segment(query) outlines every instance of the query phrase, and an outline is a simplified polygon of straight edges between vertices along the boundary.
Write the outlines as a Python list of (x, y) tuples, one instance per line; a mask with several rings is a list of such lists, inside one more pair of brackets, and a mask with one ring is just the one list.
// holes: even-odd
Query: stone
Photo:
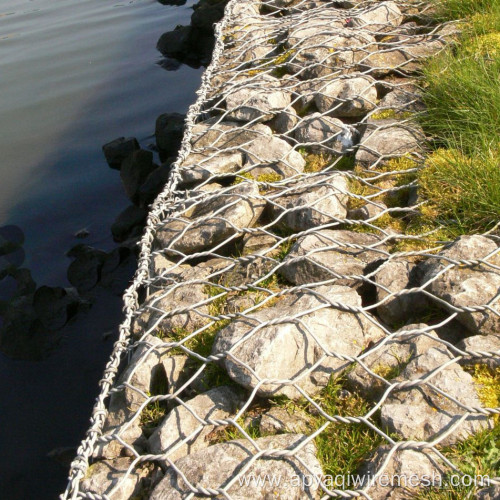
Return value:
[(383, 163), (392, 158), (396, 158), (417, 152), (422, 152), (422, 145), (425, 140), (424, 135), (420, 127), (415, 125), (401, 124), (394, 120), (385, 120), (376, 120), (376, 124), (369, 124), (366, 131), (362, 137), (358, 150), (355, 156), (356, 162), (371, 167), (377, 164)]
[(498, 500), (500, 497), (500, 485), (494, 485), (487, 488), (483, 488), (478, 491), (477, 490), (476, 496), (477, 500)]
[(189, 254), (202, 251), (232, 239), (244, 228), (252, 227), (260, 216), (266, 203), (259, 198), (259, 191), (255, 183), (245, 182), (221, 191), (217, 196), (196, 206), (191, 219), (178, 220), (169, 220), (157, 230), (156, 237), (157, 247), (163, 248), (167, 254), (177, 255), (181, 254)]
[(243, 156), (241, 152), (232, 152), (215, 154), (211, 152), (209, 154), (199, 153), (191, 153), (185, 161), (180, 166), (180, 173), (182, 180), (182, 184), (190, 184), (199, 183), (210, 179), (214, 179), (218, 177), (224, 177), (224, 174), (234, 173), (241, 169), (243, 162)]
[[(404, 450), (397, 450), (390, 458), (378, 480), (375, 480), (365, 492), (372, 500), (404, 500), (419, 495), (425, 494), (425, 488), (430, 486), (441, 487), (449, 470), (443, 465), (439, 456), (431, 450), (420, 451), (409, 449)], [(391, 450), (390, 445), (382, 445), (376, 449), (371, 459), (360, 467), (359, 476), (363, 477), (363, 482), (360, 486), (368, 485), (368, 482), (373, 480), (373, 476), (379, 471), (386, 461)]]
[[(181, 388), (190, 378), (193, 374), (193, 370), (191, 369), (189, 357), (186, 355), (170, 355), (162, 359), (162, 364), (165, 371), (165, 376), (167, 383), (167, 387), (166, 394), (173, 394)], [(174, 401), (169, 401), (169, 407), (178, 404)]]
[(285, 178), (294, 176), (303, 172), (305, 165), (305, 160), (299, 152), (294, 149), (285, 141), (274, 136), (268, 137), (264, 136), (256, 139), (243, 150), (247, 156), (247, 161), (245, 165), (245, 169), (249, 174), (258, 179), (260, 175), (277, 174)]
[(278, 113), (276, 115), (271, 123), (271, 127), (275, 130), (276, 133), (284, 135), (292, 135), (294, 130), (300, 119), (297, 114), (297, 113), (293, 107), (289, 107), (289, 108)]
[(77, 289), (79, 293), (84, 293), (89, 291), (95, 287), (99, 281), (102, 267), (106, 258), (106, 252), (95, 249), (86, 245), (78, 245), (72, 249), (67, 255), (76, 259), (68, 266), (67, 275), (68, 281)]
[(75, 289), (58, 287), (41, 286), (35, 292), (33, 298), (33, 306), (39, 320), (46, 329), (55, 331), (60, 329), (76, 314), (80, 299)]
[(120, 170), (122, 162), (131, 154), (140, 149), (140, 146), (136, 138), (132, 137), (127, 138), (123, 137), (120, 137), (102, 146), (103, 153), (108, 164), (112, 169)]
[(345, 128), (344, 124), (340, 120), (321, 115), (320, 113), (313, 113), (302, 120), (296, 128), (294, 133), (294, 137), (299, 144), (308, 147), (314, 153), (326, 152), (340, 155), (345, 151), (342, 142), (342, 134)]
[(261, 233), (256, 233), (254, 234), (248, 234), (243, 238), (242, 245), (243, 248), (242, 253), (244, 255), (249, 255), (263, 252), (264, 254), (268, 255), (267, 250), (275, 245), (279, 241), (278, 237), (271, 234)]
[[(500, 337), (496, 335), (477, 335), (463, 339), (457, 343), (456, 347), (461, 350), (470, 352), (475, 354), (471, 354), (464, 356), (460, 363), (465, 365), (475, 363), (485, 364), (493, 370), (500, 367)], [(494, 357), (482, 355), (484, 353), (495, 353)]]
[(190, 26), (182, 26), (178, 25), (173, 31), (163, 33), (159, 39), (156, 47), (161, 54), (167, 57), (182, 58), (190, 49), (190, 41), (192, 29)]
[[(207, 422), (226, 419), (234, 416), (239, 406), (243, 401), (241, 392), (229, 386), (218, 386), (185, 402), (185, 406), (180, 404), (170, 412), (149, 438), (149, 449), (154, 454), (168, 454), (168, 459), (174, 462), (183, 457), (203, 450), (209, 445), (208, 436), (215, 428), (217, 424), (211, 424)], [(200, 419), (206, 422), (201, 424)], [(166, 461), (164, 466), (169, 467)]]
[(157, 146), (160, 154), (160, 160), (165, 161), (168, 157), (176, 157), (182, 141), (184, 130), (184, 125), (185, 115), (178, 113), (164, 113), (157, 118), (155, 126), (155, 134)]
[(157, 165), (153, 163), (153, 154), (151, 151), (141, 150), (137, 150), (127, 157), (122, 163), (120, 174), (125, 191), (130, 200), (134, 203), (138, 203), (138, 195), (139, 189), (146, 179), (157, 167)]
[(349, 28), (339, 28), (335, 22), (330, 22), (329, 30), (325, 32), (325, 27), (320, 25), (315, 21), (311, 21), (315, 24), (309, 30), (305, 24), (295, 31), (290, 33), (286, 46), (288, 50), (293, 51), (286, 64), (290, 73), (298, 75), (300, 79), (305, 80), (324, 77), (334, 74), (341, 74), (356, 70), (358, 63), (365, 60), (369, 54), (377, 49), (375, 38), (366, 32), (353, 30)]
[(111, 227), (111, 231), (114, 241), (122, 242), (132, 236), (137, 236), (142, 233), (143, 225), (147, 216), (147, 212), (144, 208), (131, 205), (118, 215)]
[[(377, 313), (386, 324), (393, 326), (400, 324), (419, 317), (427, 311), (429, 307), (429, 303), (426, 297), (422, 292), (416, 291), (409, 293), (402, 293), (409, 289), (418, 287), (418, 279), (417, 274), (419, 270), (414, 263), (409, 262), (405, 259), (399, 260), (393, 260), (385, 261), (377, 270), (373, 278), (376, 284), (377, 302), (381, 302), (377, 308)], [(397, 294), (392, 297), (391, 294)]]
[[(439, 394), (426, 385), (422, 384), (415, 388), (400, 389), (392, 392), (381, 407), (381, 424), (391, 432), (395, 432), (405, 440), (432, 441), (444, 436), (438, 443), (443, 446), (449, 446), (491, 426), (487, 416), (476, 413), (469, 415), (457, 426), (457, 422), (465, 415), (466, 411), (450, 399)], [(454, 361), (433, 375), (428, 382), (466, 407), (478, 408), (482, 407), (473, 378)], [(393, 382), (411, 381), (423, 378), (454, 358), (445, 346), (437, 348), (433, 348), (412, 360)], [(444, 435), (454, 425), (453, 431)]]
[(336, 79), (321, 87), (315, 95), (315, 102), (320, 112), (327, 113), (331, 116), (340, 117), (362, 117), (375, 108), (377, 96), (377, 92), (374, 79), (368, 76), (350, 76)]
[(195, 9), (191, 17), (191, 25), (204, 32), (211, 34), (214, 32), (214, 24), (221, 20), (224, 14), (224, 9), (229, 0), (224, 0), (216, 2), (200, 2), (195, 5)]
[(358, 286), (363, 283), (358, 276), (362, 276), (366, 267), (380, 259), (386, 255), (386, 248), (377, 236), (366, 233), (358, 233), (346, 230), (328, 230), (324, 229), (302, 237), (293, 245), (282, 266), (278, 271), (282, 276), (290, 282), (297, 285), (335, 279), (335, 285), (342, 285)]
[[(80, 484), (80, 492), (97, 495), (106, 495), (113, 491), (112, 499), (117, 500), (128, 500), (134, 497), (139, 497), (142, 491), (146, 490), (150, 485), (147, 477), (155, 475), (155, 467), (148, 464), (141, 466), (132, 467), (133, 458), (120, 458), (113, 460), (103, 460), (89, 466), (83, 479)], [(125, 474), (131, 469), (130, 474)]]
[(336, 222), (345, 218), (347, 212), (346, 207), (348, 200), (348, 183), (345, 175), (336, 172), (332, 174), (325, 174), (312, 176), (293, 185), (289, 185), (283, 194), (269, 195), (268, 207), (271, 217), (276, 221), (277, 225), (285, 227), (297, 232)]
[(398, 26), (403, 22), (403, 16), (396, 2), (392, 1), (384, 1), (371, 8), (366, 9), (352, 18), (353, 23), (356, 28), (366, 30), (370, 32), (389, 31), (393, 31), (390, 29)]
[(353, 209), (348, 210), (347, 218), (355, 220), (372, 221), (384, 214), (389, 208), (382, 202), (376, 201), (378, 202), (369, 202), (361, 207)]
[(289, 93), (281, 89), (279, 85), (279, 80), (266, 74), (262, 74), (257, 80), (244, 81), (245, 86), (231, 91), (226, 97), (226, 108), (228, 112), (228, 118), (240, 121), (253, 122), (271, 120), (273, 116), (287, 108), (291, 107), (291, 97)]
[[(286, 458), (267, 458), (254, 461), (241, 478), (280, 477), (281, 481), (278, 486), (266, 480), (262, 486), (255, 481), (233, 481), (224, 496), (236, 500), (266, 500), (272, 498), (285, 498), (289, 500), (310, 500), (315, 499), (319, 481), (309, 481), (311, 474), (314, 478), (323, 476), (321, 466), (316, 456), (316, 449), (314, 443), (310, 441), (293, 455)], [(241, 467), (254, 457), (256, 450), (247, 440), (236, 440), (214, 445), (176, 461), (175, 465), (192, 485), (199, 488), (221, 489), (241, 471)], [(186, 497), (191, 490), (181, 477), (177, 475), (173, 469), (169, 469), (164, 478), (156, 487), (151, 496), (151, 500), (179, 500)], [(259, 450), (294, 450), (306, 437), (300, 434), (288, 434), (255, 439)], [(198, 495), (192, 498), (202, 498)], [(302, 464), (307, 465), (306, 470)]]
[(286, 409), (278, 407), (272, 407), (271, 409), (262, 415), (259, 425), (259, 429), (262, 435), (270, 435), (284, 433), (293, 433), (298, 434), (302, 433), (306, 434), (310, 429), (310, 418), (304, 413), (298, 410), (294, 410), (293, 413), (289, 413)]
[[(494, 266), (500, 266), (500, 249), (495, 241), (484, 236), (474, 235), (472, 236), (462, 236), (438, 254), (436, 258), (430, 258), (423, 267), (424, 275), (422, 279), (422, 284), (429, 282), (426, 290), (455, 308), (484, 306), (489, 305), (487, 310), (475, 312), (464, 311), (458, 314), (458, 320), (474, 334), (491, 335), (498, 335), (500, 328), (500, 306), (498, 302), (493, 302), (500, 288), (500, 272), (487, 264), (477, 265), (452, 265), (452, 263), (460, 260), (471, 261), (486, 259), (488, 263)], [(446, 308), (442, 303), (436, 302), (438, 306)], [(448, 271), (442, 273), (448, 266), (452, 266)]]
[(390, 110), (394, 112), (396, 116), (403, 113), (424, 111), (425, 106), (421, 98), (421, 94), (416, 90), (400, 89), (396, 88), (383, 97), (378, 104), (378, 110)]
[(143, 183), (139, 188), (138, 193), (139, 204), (141, 207), (145, 207), (154, 202), (156, 197), (163, 189), (169, 179), (171, 168), (171, 163), (166, 162), (154, 170), (148, 175)]
[[(373, 372), (388, 381), (392, 381), (401, 373), (411, 360), (425, 353), (431, 348), (438, 348), (442, 346), (437, 333), (425, 324), (410, 324), (396, 331), (390, 340), (384, 339), (374, 345), (366, 352), (360, 358), (364, 365)], [(347, 376), (347, 382), (350, 388), (369, 400), (377, 401), (389, 386), (368, 372), (359, 362)]]
[[(232, 379), (244, 388), (253, 389), (259, 384), (257, 395), (265, 397), (284, 395), (293, 399), (300, 398), (302, 394), (290, 384), (295, 383), (311, 395), (320, 391), (328, 382), (330, 376), (345, 369), (349, 362), (326, 354), (324, 350), (344, 356), (357, 356), (368, 343), (383, 336), (383, 332), (363, 315), (345, 311), (330, 304), (338, 303), (353, 307), (361, 307), (361, 299), (354, 289), (333, 285), (293, 293), (283, 298), (271, 307), (263, 308), (234, 321), (217, 334), (212, 351), (213, 355), (226, 354), (221, 362)], [(318, 362), (311, 374), (305, 372)], [(269, 380), (260, 385), (260, 380)], [(300, 321), (293, 319), (298, 316)]]

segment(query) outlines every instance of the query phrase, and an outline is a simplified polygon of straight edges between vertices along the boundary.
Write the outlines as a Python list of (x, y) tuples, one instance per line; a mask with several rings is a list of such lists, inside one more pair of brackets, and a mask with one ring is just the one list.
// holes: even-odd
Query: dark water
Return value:
[[(154, 0), (0, 0), (0, 225), (13, 224), (20, 226), (25, 234), (26, 267), (30, 269), (37, 285), (68, 286), (66, 271), (70, 260), (64, 255), (69, 248), (79, 242), (73, 234), (84, 227), (91, 233), (84, 243), (106, 250), (114, 247), (109, 228), (114, 219), (129, 203), (123, 193), (118, 172), (108, 168), (101, 153), (101, 145), (119, 136), (135, 136), (144, 148), (153, 141), (154, 121), (160, 113), (173, 111), (184, 112), (193, 101), (201, 73), (183, 65), (176, 71), (164, 71), (155, 44), (160, 35), (180, 24), (188, 24), (193, 0), (182, 6), (163, 5)], [(68, 471), (45, 456), (53, 447), (77, 445), (88, 426), (91, 408), (98, 391), (97, 384), (112, 347), (113, 338), (103, 341), (103, 332), (115, 330), (121, 319), (121, 298), (103, 293), (102, 301), (98, 297), (90, 312), (64, 328), (64, 339), (49, 358), (39, 362), (15, 361), (0, 355), (0, 499), (53, 499), (64, 489)]]

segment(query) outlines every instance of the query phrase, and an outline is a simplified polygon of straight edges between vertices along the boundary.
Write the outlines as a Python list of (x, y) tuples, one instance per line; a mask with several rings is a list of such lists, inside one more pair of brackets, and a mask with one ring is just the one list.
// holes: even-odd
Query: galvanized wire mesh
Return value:
[[(414, 117), (424, 109), (417, 84), (421, 62), (453, 42), (454, 25), (435, 25), (426, 14), (429, 7), (422, 2), (232, 0), (217, 28), (214, 57), (204, 76), (198, 99), (188, 114), (182, 147), (166, 188), (153, 205), (141, 244), (141, 255), (134, 283), (124, 296), (126, 317), (104, 377), (89, 429), (71, 469), (69, 486), (61, 498), (127, 498), (136, 495), (141, 480), (143, 497), (168, 498), (152, 491), (164, 472), (181, 494), (169, 498), (196, 498), (203, 496), (243, 498), (237, 482), (261, 463), (289, 461), (303, 474), (319, 478), (315, 490), (282, 497), (372, 497), (371, 486), (335, 488), (304, 454), (330, 426), (361, 426), (386, 445), (371, 473), (373, 479), (390, 470), (397, 455), (410, 450), (448, 470), (459, 470), (441, 448), (489, 426), (500, 409), (486, 407), (475, 393), (475, 382), (459, 365), (481, 363), (496, 367), (500, 351), (467, 344), (467, 337), (495, 335), (499, 324), (500, 239), (492, 234), (463, 239), (448, 248), (435, 231), (413, 225), (426, 201), (418, 195), (417, 173), (430, 155), (425, 136)], [(290, 399), (315, 420), (291, 444), (266, 446), (252, 430), (251, 419)], [(221, 472), (218, 483), (186, 471), (182, 457), (237, 438), (247, 454), (229, 476)], [(329, 411), (323, 396), (332, 380), (341, 377), (351, 392), (360, 391), (368, 404), (364, 413)], [(430, 423), (419, 440), (389, 414), (407, 404), (410, 408), (427, 406), (444, 418)], [(235, 408), (200, 412), (192, 399), (224, 384)], [(173, 415), (183, 421), (167, 421), (176, 437), (165, 450), (153, 444), (151, 436)], [(114, 481), (92, 480), (92, 465), (106, 459), (123, 460), (107, 473)], [(451, 369), (468, 400), (449, 384)], [(476, 289), (456, 291), (461, 281), (475, 284)], [(182, 422), (195, 419), (183, 435)], [(116, 378), (122, 359), (127, 365)]]

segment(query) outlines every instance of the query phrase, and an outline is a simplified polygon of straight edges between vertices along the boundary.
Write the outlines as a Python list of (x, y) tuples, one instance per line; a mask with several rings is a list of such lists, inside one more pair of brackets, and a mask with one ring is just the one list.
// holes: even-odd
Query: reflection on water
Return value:
[[(2, 499), (53, 499), (63, 488), (67, 471), (46, 457), (53, 448), (77, 444), (88, 426), (88, 416), (98, 390), (97, 384), (112, 346), (121, 317), (121, 300), (114, 286), (132, 273), (133, 255), (115, 251), (110, 231), (113, 220), (128, 204), (118, 174), (107, 166), (101, 152), (101, 145), (119, 136), (136, 136), (144, 149), (151, 142), (156, 117), (163, 112), (184, 112), (195, 97), (200, 72), (185, 66), (165, 63), (154, 47), (163, 32), (189, 20), (193, 0), (183, 1), (51, 0), (2, 0), (0, 7), (0, 142), (0, 226), (11, 226), (0, 231), (11, 238), (14, 225), (23, 229), (24, 240), (15, 251), (4, 251), (0, 257), (0, 269), (12, 269), (0, 282), (0, 307), (3, 319), (12, 303), (24, 296), (37, 297), (34, 313), (39, 326), (38, 335), (29, 337), (30, 329), (20, 328), (26, 336), (22, 341), (27, 351), (40, 349), (36, 342), (48, 345), (58, 342), (50, 357), (36, 362), (13, 360), (0, 353), (0, 447), (4, 452), (0, 459), (0, 495)], [(76, 236), (83, 228), (88, 235), (84, 243), (105, 250), (108, 262), (117, 263), (117, 276), (109, 280), (108, 287), (96, 286), (83, 302), (70, 294), (66, 274), (70, 261), (65, 252), (81, 241)], [(57, 304), (49, 315), (47, 310)]]

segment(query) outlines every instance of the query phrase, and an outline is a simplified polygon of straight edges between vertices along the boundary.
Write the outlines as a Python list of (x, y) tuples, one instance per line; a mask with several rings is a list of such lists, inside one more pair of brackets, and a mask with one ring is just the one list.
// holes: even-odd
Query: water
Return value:
[[(91, 232), (85, 243), (106, 250), (114, 247), (109, 228), (116, 216), (129, 204), (123, 192), (118, 172), (108, 168), (101, 153), (102, 144), (119, 136), (136, 136), (144, 148), (153, 141), (154, 121), (161, 112), (185, 112), (199, 85), (200, 71), (182, 65), (176, 72), (166, 72), (160, 65), (160, 55), (155, 48), (157, 40), (163, 32), (171, 30), (178, 24), (188, 24), (193, 0), (182, 6), (162, 5), (154, 0), (1, 0), (0, 7), (0, 224), (17, 224), (25, 233), (26, 266), (30, 269), (38, 285), (67, 286), (66, 271), (69, 261), (64, 253), (77, 242), (74, 232), (86, 227)], [(45, 454), (55, 447), (76, 445), (88, 426), (91, 407), (98, 391), (97, 384), (112, 346), (112, 341), (103, 342), (102, 333), (116, 327), (121, 317), (121, 298), (106, 296), (96, 303), (88, 315), (65, 328), (63, 342), (49, 358), (40, 362), (13, 361), (0, 354), (0, 495), (2, 499), (53, 498), (64, 488), (67, 471), (48, 459)]]

